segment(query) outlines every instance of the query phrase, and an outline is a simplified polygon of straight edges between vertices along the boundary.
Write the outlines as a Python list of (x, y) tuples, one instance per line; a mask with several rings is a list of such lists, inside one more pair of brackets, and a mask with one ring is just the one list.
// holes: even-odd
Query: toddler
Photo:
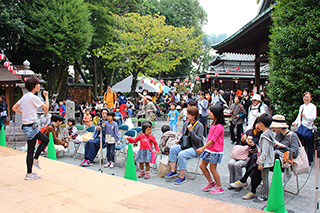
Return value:
[[(130, 143), (136, 143), (140, 140), (140, 149), (137, 154), (135, 158), (135, 162), (139, 162), (140, 172), (138, 176), (138, 178), (142, 178), (144, 175), (146, 180), (150, 178), (150, 169), (151, 153), (152, 143), (156, 149), (156, 153), (159, 154), (159, 148), (155, 138), (151, 133), (152, 133), (152, 125), (150, 121), (144, 121), (142, 124), (142, 130), (143, 134), (140, 134), (138, 137), (134, 138), (126, 136), (125, 139)], [(146, 173), (144, 170), (144, 163), (146, 167)]]

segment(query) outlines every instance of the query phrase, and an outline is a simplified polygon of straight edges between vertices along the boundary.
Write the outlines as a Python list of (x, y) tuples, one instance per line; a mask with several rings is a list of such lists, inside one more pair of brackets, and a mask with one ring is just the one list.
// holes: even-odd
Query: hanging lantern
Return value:
[(205, 80), (202, 80), (202, 83), (205, 83)]
[(265, 80), (265, 84), (268, 84), (270, 82), (266, 81)]
[(17, 76), (17, 78), (21, 78), (21, 76)]
[(196, 84), (199, 84), (201, 82), (197, 81), (196, 80)]
[(174, 83), (175, 88), (177, 85), (177, 83)]
[(210, 77), (209, 73), (207, 76), (206, 74), (206, 78), (210, 78)]
[(217, 73), (216, 71), (215, 76), (218, 77), (219, 75), (218, 71)]
[(199, 80), (199, 76), (196, 76), (196, 80), (198, 81)]
[(8, 69), (8, 71), (12, 72), (14, 68), (12, 67), (14, 66), (10, 66), (6, 69)]
[(209, 82), (209, 79), (206, 79), (207, 82)]
[(236, 85), (238, 82), (238, 80), (235, 80)]
[(141, 83), (144, 83), (144, 80), (141, 80)]
[(176, 82), (179, 83), (180, 81), (180, 79), (177, 79)]
[(185, 82), (188, 82), (188, 79), (186, 77)]
[(169, 79), (168, 84), (171, 85), (172, 81), (171, 82)]
[(236, 67), (236, 70), (239, 71), (239, 67)]
[(10, 65), (10, 63), (11, 62), (8, 61), (4, 62), (4, 66), (7, 67), (11, 66)]
[(220, 83), (223, 83), (223, 80), (219, 80)]
[(150, 82), (153, 83), (153, 80), (151, 78)]
[(156, 85), (156, 82), (154, 80), (154, 85)]
[(12, 74), (15, 74), (19, 72), (16, 70), (14, 70), (13, 69)]
[(4, 60), (5, 56), (4, 54), (0, 54), (0, 60)]
[(166, 84), (162, 83), (161, 85), (164, 86)]
[(164, 83), (164, 80), (162, 79), (159, 81), (162, 83)]
[(180, 83), (180, 86), (183, 86), (183, 83)]
[(252, 80), (249, 82), (252, 84), (254, 84), (254, 81)]
[(187, 86), (189, 84), (187, 82), (183, 85)]
[(26, 79), (28, 78), (24, 78), (24, 81), (28, 80)]
[(190, 87), (192, 84), (190, 81), (189, 83)]
[(226, 70), (226, 73), (229, 74), (230, 72), (230, 70)]

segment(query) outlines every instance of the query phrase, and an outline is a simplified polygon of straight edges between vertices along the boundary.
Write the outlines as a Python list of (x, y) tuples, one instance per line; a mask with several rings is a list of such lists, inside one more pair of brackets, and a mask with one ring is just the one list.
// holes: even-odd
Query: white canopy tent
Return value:
[[(161, 84), (156, 79), (149, 77), (142, 76), (137, 78), (137, 86), (135, 91), (138, 92), (142, 92), (143, 89), (147, 89), (150, 92), (160, 92), (160, 87), (163, 91), (163, 88)], [(133, 79), (133, 77), (131, 74), (130, 76), (119, 82), (112, 87), (112, 91), (117, 92), (131, 92), (131, 88)], [(151, 83), (151, 79), (154, 82), (157, 84)], [(145, 80), (144, 81), (142, 84), (141, 80)]]

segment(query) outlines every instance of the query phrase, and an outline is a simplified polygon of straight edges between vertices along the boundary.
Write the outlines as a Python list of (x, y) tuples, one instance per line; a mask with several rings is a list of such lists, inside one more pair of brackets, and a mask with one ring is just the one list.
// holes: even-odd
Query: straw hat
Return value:
[(261, 96), (259, 94), (255, 94), (254, 96), (253, 94), (252, 100), (257, 100), (261, 102)]
[(286, 124), (286, 120), (284, 116), (282, 115), (276, 114), (278, 115), (274, 115), (272, 118), (272, 122), (270, 127), (273, 128), (286, 128), (290, 127)]

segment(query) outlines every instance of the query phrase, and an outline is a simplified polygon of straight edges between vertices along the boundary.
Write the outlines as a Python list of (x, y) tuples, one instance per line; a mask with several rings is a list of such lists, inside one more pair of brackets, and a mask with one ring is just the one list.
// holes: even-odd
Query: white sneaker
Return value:
[(109, 162), (103, 167), (108, 168), (111, 164), (111, 162)]
[(229, 186), (233, 188), (240, 188), (245, 187), (249, 184), (245, 183), (243, 183), (238, 180), (238, 181), (235, 182), (230, 184)]
[(33, 180), (41, 178), (41, 176), (36, 174), (37, 173), (32, 172), (30, 175), (28, 174), (25, 175), (25, 180)]
[(113, 162), (112, 161), (109, 167), (110, 168), (114, 168), (115, 167), (115, 163)]
[(39, 164), (39, 160), (34, 159), (33, 166), (38, 169), (42, 169), (41, 168)]

